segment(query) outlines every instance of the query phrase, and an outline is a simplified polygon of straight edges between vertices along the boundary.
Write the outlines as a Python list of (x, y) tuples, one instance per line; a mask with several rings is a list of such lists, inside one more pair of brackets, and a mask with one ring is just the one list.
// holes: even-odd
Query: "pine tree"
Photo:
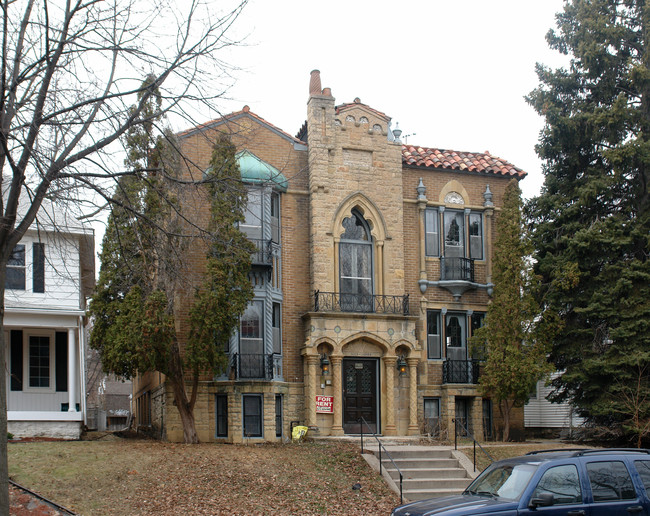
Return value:
[[(557, 31), (550, 31), (547, 38), (551, 47), (571, 57), (569, 69), (550, 70), (538, 65), (539, 87), (529, 95), (529, 101), (546, 122), (536, 151), (544, 161), (545, 181), (542, 194), (527, 206), (535, 249), (535, 270), (541, 277), (540, 292), (547, 310), (556, 312), (564, 322), (565, 329), (555, 340), (550, 357), (561, 374), (555, 382), (554, 401), (570, 400), (591, 424), (617, 437), (635, 438), (637, 443), (650, 414), (650, 264), (650, 76), (648, 46), (650, 34), (650, 7), (642, 0), (572, 0), (557, 17)], [(633, 389), (637, 394), (636, 410), (626, 409), (622, 399)]]
[(177, 167), (172, 146), (167, 143), (173, 138), (168, 132), (156, 133), (156, 105), (150, 105), (151, 124), (130, 132), (126, 140), (128, 152), (126, 163), (136, 174), (121, 179), (115, 194), (114, 205), (103, 243), (99, 281), (89, 311), (94, 321), (90, 342), (91, 346), (99, 350), (105, 371), (126, 378), (133, 378), (136, 374), (154, 371), (162, 372), (170, 383), (183, 428), (185, 443), (198, 443), (193, 411), (201, 374), (215, 375), (225, 364), (224, 346), (238, 324), (238, 319), (252, 297), (252, 288), (248, 275), (253, 247), (236, 225), (242, 221), (246, 199), (246, 189), (242, 183), (233, 145), (224, 136), (216, 144), (205, 185), (211, 205), (211, 217), (207, 230), (210, 240), (204, 285), (197, 292), (190, 313), (190, 338), (188, 343), (180, 342), (176, 330), (176, 293), (187, 287), (182, 258), (187, 238), (171, 236), (182, 234), (182, 225), (173, 214), (182, 211), (183, 207), (174, 193), (177, 184), (173, 179)]
[(493, 269), (494, 291), (486, 316), (484, 326), (478, 330), (472, 340), (473, 348), (480, 348), (480, 354), (486, 356), (479, 382), (482, 394), (491, 398), (500, 408), (504, 420), (503, 441), (509, 440), (512, 407), (522, 406), (526, 403), (537, 382), (550, 369), (546, 359), (546, 350), (550, 329), (554, 327), (550, 320), (539, 317), (539, 307), (532, 294), (533, 283), (527, 259), (530, 253), (530, 244), (524, 231), (521, 209), (521, 194), (517, 181), (513, 179), (506, 187), (502, 210), (497, 220), (497, 236), (495, 241)]

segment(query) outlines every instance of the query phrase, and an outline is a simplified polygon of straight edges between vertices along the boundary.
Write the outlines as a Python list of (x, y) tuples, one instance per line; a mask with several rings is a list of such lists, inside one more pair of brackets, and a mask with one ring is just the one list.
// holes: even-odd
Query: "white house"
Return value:
[(547, 383), (559, 374), (553, 373), (548, 380), (544, 379), (537, 382), (535, 393), (530, 397), (529, 401), (524, 407), (524, 424), (528, 434), (537, 437), (564, 437), (571, 436), (576, 428), (584, 425), (584, 419), (575, 414), (575, 410), (572, 405), (567, 402), (559, 403), (553, 403), (547, 399), (553, 388)]
[(34, 437), (38, 436), (71, 439), (79, 438), (85, 419), (84, 334), (86, 300), (91, 294), (95, 279), (94, 234), (92, 229), (57, 212), (51, 204), (44, 204), (36, 221), (15, 248), (8, 264), (6, 281), (4, 329), (7, 346), (7, 385), (8, 431), (18, 437)]

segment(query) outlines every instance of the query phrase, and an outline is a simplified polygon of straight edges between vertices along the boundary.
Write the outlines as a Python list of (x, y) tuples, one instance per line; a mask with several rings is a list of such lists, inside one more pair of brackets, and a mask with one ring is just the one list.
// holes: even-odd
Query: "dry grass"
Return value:
[[(123, 439), (114, 441), (105, 441), (12, 443), (9, 447), (9, 466), (11, 478), (56, 502), (84, 515), (183, 514), (344, 514), (354, 515), (387, 514), (400, 500), (367, 465), (359, 453), (358, 445), (346, 443), (311, 443), (276, 445), (269, 444), (248, 446), (207, 444), (185, 445)], [(350, 488), (358, 481), (364, 486), (359, 492)]]

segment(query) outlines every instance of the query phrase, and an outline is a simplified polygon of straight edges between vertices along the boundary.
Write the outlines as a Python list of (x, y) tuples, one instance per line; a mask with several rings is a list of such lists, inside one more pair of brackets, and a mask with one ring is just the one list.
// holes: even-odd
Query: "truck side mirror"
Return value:
[(532, 509), (542, 506), (542, 507), (551, 506), (554, 504), (554, 494), (546, 492), (545, 493), (541, 493), (536, 497), (531, 499), (528, 507)]

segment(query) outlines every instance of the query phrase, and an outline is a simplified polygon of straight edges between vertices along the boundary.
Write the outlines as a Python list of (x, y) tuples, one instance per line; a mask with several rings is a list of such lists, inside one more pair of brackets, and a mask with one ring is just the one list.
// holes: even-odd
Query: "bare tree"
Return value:
[[(129, 129), (167, 112), (194, 125), (188, 106), (198, 113), (213, 112), (215, 101), (223, 94), (230, 71), (222, 59), (223, 49), (238, 42), (228, 37), (247, 0), (237, 0), (225, 11), (217, 13), (213, 2), (202, 1), (144, 0), (0, 0), (2, 11), (2, 59), (0, 75), (0, 162), (3, 168), (0, 189), (0, 320), (4, 320), (4, 291), (7, 262), (14, 247), (33, 223), (45, 198), (52, 198), (59, 202), (70, 201), (90, 211), (96, 211), (94, 203), (109, 203), (118, 177), (135, 172), (123, 170), (118, 140)], [(0, 366), (0, 513), (8, 514), (7, 424), (5, 368)], [(143, 109), (154, 92), (160, 96), (159, 111), (151, 115)], [(4, 331), (0, 331), (0, 365), (5, 363)], [(142, 86), (143, 76), (151, 77), (151, 81)]]

